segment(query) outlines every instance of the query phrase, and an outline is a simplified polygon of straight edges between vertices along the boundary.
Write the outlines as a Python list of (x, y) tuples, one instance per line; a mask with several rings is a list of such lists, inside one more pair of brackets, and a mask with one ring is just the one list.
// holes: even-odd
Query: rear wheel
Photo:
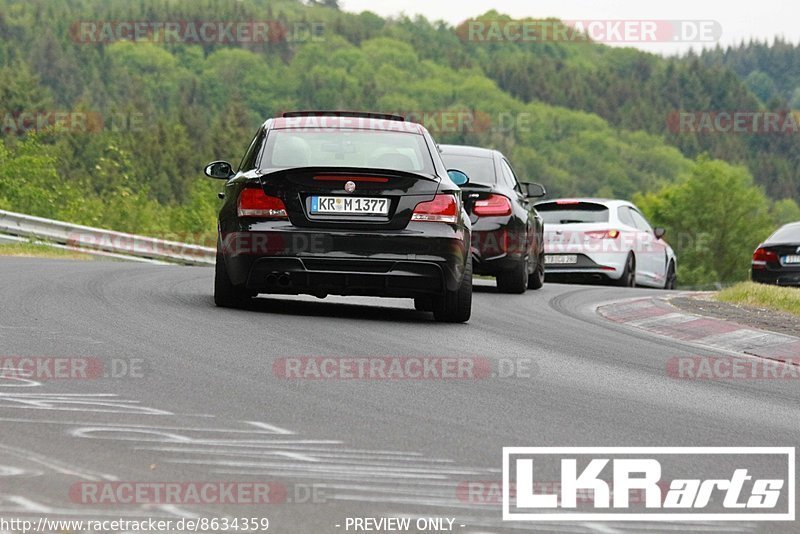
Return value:
[(540, 254), (538, 259), (533, 273), (529, 275), (527, 287), (530, 289), (537, 290), (543, 287), (545, 277), (544, 254)]
[(245, 289), (233, 285), (230, 281), (222, 254), (217, 253), (215, 269), (214, 298), (216, 306), (227, 308), (240, 308), (245, 306), (253, 295)]
[(447, 322), (456, 323), (468, 321), (471, 315), (472, 293), (472, 261), (470, 257), (467, 262), (461, 283), (457, 289), (452, 291), (446, 289), (444, 295), (435, 297), (432, 300), (434, 317), (438, 322)]
[(670, 261), (667, 272), (664, 289), (667, 290), (674, 290), (676, 286), (677, 282), (677, 278), (675, 266), (674, 262)]
[(505, 293), (513, 293), (517, 294), (524, 293), (528, 286), (529, 282), (528, 263), (526, 259), (517, 263), (512, 270), (499, 272), (496, 276), (498, 291)]
[(627, 258), (624, 270), (620, 279), (615, 281), (616, 285), (624, 287), (635, 287), (636, 267), (635, 258), (631, 252)]

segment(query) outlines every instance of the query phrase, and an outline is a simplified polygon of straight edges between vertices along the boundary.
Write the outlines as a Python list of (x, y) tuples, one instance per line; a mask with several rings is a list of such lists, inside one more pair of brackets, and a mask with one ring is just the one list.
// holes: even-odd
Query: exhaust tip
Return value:
[(279, 286), (283, 288), (287, 288), (291, 286), (291, 280), (288, 274), (283, 274), (278, 277), (277, 282)]

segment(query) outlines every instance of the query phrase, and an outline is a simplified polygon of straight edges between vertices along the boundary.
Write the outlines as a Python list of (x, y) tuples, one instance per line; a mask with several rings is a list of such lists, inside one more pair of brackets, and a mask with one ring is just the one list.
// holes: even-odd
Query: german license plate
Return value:
[(389, 211), (389, 199), (385, 198), (349, 197), (311, 196), (311, 214), (353, 214), (376, 215), (388, 215)]
[(545, 264), (573, 264), (577, 263), (577, 255), (545, 255)]
[(783, 263), (786, 264), (800, 264), (800, 255), (788, 255), (783, 258)]

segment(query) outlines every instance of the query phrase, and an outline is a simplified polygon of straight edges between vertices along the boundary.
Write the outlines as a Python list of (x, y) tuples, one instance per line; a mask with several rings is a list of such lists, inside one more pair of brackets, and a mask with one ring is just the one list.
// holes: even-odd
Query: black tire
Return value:
[(675, 290), (677, 283), (677, 278), (675, 266), (674, 262), (670, 261), (667, 272), (664, 289), (667, 290)]
[(623, 273), (620, 279), (614, 281), (616, 286), (627, 287), (635, 287), (636, 269), (635, 257), (631, 252), (627, 258)]
[(457, 289), (452, 291), (446, 290), (444, 295), (432, 298), (433, 308), (434, 319), (439, 322), (460, 323), (468, 321), (471, 315), (472, 299), (472, 261), (470, 257), (467, 262), (461, 283)]
[(499, 272), (496, 276), (498, 292), (507, 293), (520, 294), (525, 292), (529, 283), (528, 262), (524, 260), (517, 263), (512, 270)]
[(245, 289), (232, 285), (226, 269), (224, 258), (221, 253), (217, 253), (215, 268), (214, 299), (216, 306), (226, 308), (240, 308), (245, 307), (253, 295)]
[(415, 297), (414, 300), (414, 306), (416, 310), (420, 311), (429, 312), (433, 311), (433, 303), (431, 297)]
[(544, 284), (545, 278), (545, 273), (544, 254), (541, 254), (538, 259), (533, 273), (529, 276), (527, 285), (528, 289), (537, 290), (542, 288)]

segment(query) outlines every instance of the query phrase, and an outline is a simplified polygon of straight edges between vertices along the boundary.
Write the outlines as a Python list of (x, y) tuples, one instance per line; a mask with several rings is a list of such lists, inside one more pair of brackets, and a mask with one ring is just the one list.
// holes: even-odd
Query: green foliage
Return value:
[(701, 156), (689, 173), (681, 177), (677, 183), (667, 185), (657, 192), (635, 195), (634, 200), (655, 225), (668, 228), (670, 241), (679, 259), (679, 276), (683, 284), (695, 285), (742, 280), (747, 277), (750, 258), (753, 250), (773, 229), (768, 200), (762, 190), (753, 184), (753, 178), (746, 169)]
[[(674, 232), (680, 208), (690, 208), (721, 222), (716, 197), (707, 191), (691, 203), (687, 191), (694, 181), (733, 179), (721, 185), (750, 188), (767, 203), (759, 189), (737, 182), (747, 171), (705, 159), (695, 165), (693, 158), (702, 153), (748, 167), (755, 179), (778, 202), (758, 207), (774, 224), (797, 217), (799, 143), (796, 136), (743, 136), (670, 133), (666, 118), (675, 110), (752, 109), (772, 105), (770, 95), (791, 95), (788, 73), (781, 75), (774, 65), (797, 58), (794, 46), (776, 42), (775, 49), (747, 48), (747, 56), (757, 53), (756, 63), (708, 56), (666, 59), (631, 49), (607, 47), (582, 39), (572, 42), (472, 42), (459, 29), (420, 18), (383, 19), (371, 13), (351, 14), (336, 9), (336, 3), (283, 0), (50, 0), (46, 3), (0, 0), (0, 111), (8, 118), (21, 111), (86, 111), (102, 116), (101, 129), (91, 131), (39, 132), (36, 139), (27, 139), (12, 128), (4, 130), (0, 151), (0, 207), (75, 222), (213, 244), (218, 184), (201, 178), (205, 163), (220, 158), (236, 164), (261, 121), (289, 109), (360, 109), (411, 114), (425, 122), (438, 142), (494, 147), (508, 154), (521, 180), (544, 182), (552, 196), (603, 196), (629, 198), (636, 193), (656, 213), (658, 205), (669, 212), (657, 221)], [(77, 43), (70, 27), (78, 21), (185, 20), (277, 21), (291, 29), (296, 24), (318, 23), (325, 29), (322, 37), (264, 43), (190, 44), (156, 42)], [(688, 246), (681, 262), (682, 278), (702, 281), (741, 276), (739, 262), (728, 271), (709, 254)], [(443, 114), (474, 113), (472, 124), (442, 125)], [(726, 234), (724, 243), (739, 255), (745, 246)], [(493, 10), (480, 17), (487, 20), (509, 19)]]
[(45, 216), (59, 208), (59, 200), (73, 201), (81, 194), (75, 188), (63, 185), (59, 181), (54, 158), (42, 152), (35, 138), (29, 138), (15, 145), (13, 151), (0, 144), (0, 194), (5, 205), (32, 215)]
[(759, 97), (765, 102), (773, 96), (778, 96), (785, 100), (789, 100), (797, 88), (800, 88), (800, 46), (781, 38), (776, 38), (772, 43), (753, 41), (724, 49), (720, 47), (703, 51), (700, 57), (704, 64), (729, 67), (745, 80), (756, 73), (761, 82), (765, 83), (765, 88), (775, 93), (766, 95), (767, 99)]
[(59, 178), (55, 157), (48, 153), (35, 137), (30, 137), (16, 144), (13, 152), (0, 143), (0, 208), (53, 219), (141, 234), (165, 237), (170, 235), (185, 241), (201, 242), (213, 246), (218, 185), (209, 181), (197, 181), (191, 189), (186, 202), (179, 204), (163, 205), (150, 197), (145, 190), (135, 190), (125, 180), (130, 163), (128, 154), (114, 146), (107, 147), (108, 157), (99, 158), (97, 164), (99, 177), (114, 179), (95, 194), (86, 194), (90, 186), (87, 182), (66, 183)]
[(763, 72), (758, 70), (756, 70), (749, 73), (745, 79), (745, 83), (750, 90), (764, 103), (768, 102), (777, 95), (777, 90), (774, 82), (770, 76)]
[(771, 215), (776, 227), (792, 222), (800, 222), (800, 206), (792, 199), (782, 199), (774, 203), (771, 210)]

